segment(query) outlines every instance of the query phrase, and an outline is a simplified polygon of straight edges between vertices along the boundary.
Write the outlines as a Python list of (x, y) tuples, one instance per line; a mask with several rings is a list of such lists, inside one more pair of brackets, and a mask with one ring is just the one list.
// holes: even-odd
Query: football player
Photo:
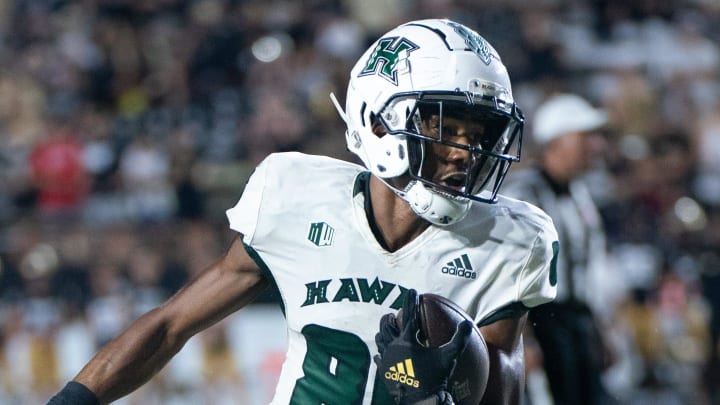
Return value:
[[(451, 299), (473, 318), (484, 336), (490, 355), (490, 376), (483, 403), (520, 404), (524, 376), (522, 335), (527, 309), (552, 300), (555, 294), (552, 266), (558, 239), (549, 217), (533, 206), (497, 195), (510, 164), (518, 159), (524, 118), (513, 100), (508, 73), (495, 49), (472, 29), (452, 21), (432, 19), (405, 23), (382, 36), (361, 56), (351, 73), (344, 110), (333, 100), (347, 126), (347, 147), (359, 157), (363, 165), (292, 152), (269, 155), (255, 170), (237, 204), (227, 211), (230, 227), (239, 233), (225, 254), (167, 302), (143, 316), (96, 355), (50, 403), (107, 403), (132, 391), (152, 377), (196, 333), (246, 305), (271, 285), (279, 291), (287, 324), (288, 349), (272, 404), (330, 404), (451, 403), (446, 382), (463, 336), (432, 353), (412, 348), (420, 343), (395, 344), (398, 335), (376, 341), (382, 317), (399, 309), (417, 293), (431, 292)], [(385, 358), (409, 345), (415, 368), (429, 369), (442, 363), (444, 371), (417, 383), (420, 390), (404, 390), (399, 394), (373, 361), (381, 344)], [(400, 376), (416, 385), (409, 369)], [(467, 334), (467, 326), (455, 334)]]

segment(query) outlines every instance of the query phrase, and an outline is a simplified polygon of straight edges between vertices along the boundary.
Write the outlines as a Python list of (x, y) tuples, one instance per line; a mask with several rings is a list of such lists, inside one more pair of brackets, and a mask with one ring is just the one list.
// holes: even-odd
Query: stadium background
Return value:
[[(344, 150), (343, 127), (327, 96), (331, 90), (342, 100), (350, 66), (373, 38), (401, 22), (416, 18), (449, 17), (475, 28), (498, 49), (513, 78), (515, 97), (532, 123), (532, 110), (545, 95), (558, 90), (575, 91), (610, 111), (614, 125), (606, 164), (589, 175), (607, 227), (613, 264), (599, 284), (596, 305), (618, 359), (605, 378), (617, 398), (632, 404), (718, 404), (718, 344), (720, 291), (720, 4), (715, 0), (534, 0), (414, 0), (323, 1), (141, 0), (1, 0), (0, 5), (0, 404), (44, 403), (102, 345), (131, 320), (163, 300), (225, 249), (231, 237), (223, 212), (235, 203), (253, 166), (271, 151), (298, 150), (352, 159)], [(283, 355), (284, 329), (272, 295), (196, 337), (156, 379), (118, 404), (261, 403), (269, 398)], [(523, 165), (532, 162), (534, 146), (526, 136)]]

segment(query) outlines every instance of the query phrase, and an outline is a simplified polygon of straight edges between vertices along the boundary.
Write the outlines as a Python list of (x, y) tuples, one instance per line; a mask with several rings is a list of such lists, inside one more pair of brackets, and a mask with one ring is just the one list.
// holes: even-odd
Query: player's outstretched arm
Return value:
[(490, 359), (490, 372), (486, 390), (481, 404), (501, 405), (505, 404), (516, 405), (521, 403), (522, 393), (524, 382), (524, 364), (522, 334), (527, 318), (527, 313), (519, 317), (501, 319), (491, 324), (479, 327), (487, 345)]
[[(78, 404), (78, 398), (96, 396), (99, 403), (104, 404), (128, 394), (146, 382), (162, 368), (183, 346), (190, 337), (252, 301), (268, 284), (255, 263), (245, 251), (241, 237), (237, 237), (226, 253), (194, 280), (163, 304), (144, 315), (129, 326), (122, 334), (102, 348), (80, 372), (69, 386), (54, 397), (49, 404)], [(79, 383), (90, 389), (91, 394), (75, 383)]]

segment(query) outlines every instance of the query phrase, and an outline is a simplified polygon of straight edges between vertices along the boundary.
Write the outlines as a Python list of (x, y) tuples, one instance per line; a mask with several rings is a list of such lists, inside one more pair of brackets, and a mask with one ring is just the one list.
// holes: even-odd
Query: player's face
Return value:
[[(449, 188), (460, 191), (464, 191), (466, 177), (468, 172), (468, 168), (471, 164), (471, 153), (465, 149), (444, 144), (430, 142), (427, 149), (426, 164), (424, 170), (424, 175), (430, 178), (435, 182)], [(442, 127), (440, 127), (440, 120), (438, 116), (432, 116), (428, 119), (423, 121), (422, 130), (424, 135), (438, 139), (442, 131), (443, 142), (466, 146), (479, 145), (485, 133), (485, 127), (483, 123), (476, 120), (447, 117), (442, 118)]]

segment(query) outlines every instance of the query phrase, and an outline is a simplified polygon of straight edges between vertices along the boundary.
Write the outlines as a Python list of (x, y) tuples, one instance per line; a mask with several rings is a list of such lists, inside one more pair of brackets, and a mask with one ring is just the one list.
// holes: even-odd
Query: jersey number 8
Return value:
[[(328, 405), (361, 404), (367, 382), (369, 369), (371, 363), (370, 352), (366, 344), (357, 335), (317, 325), (312, 324), (304, 327), (302, 331), (307, 343), (307, 349), (302, 368), (305, 376), (298, 379), (291, 397), (290, 405), (324, 404)], [(376, 381), (373, 397), (372, 404), (389, 404), (393, 403), (382, 382)]]

